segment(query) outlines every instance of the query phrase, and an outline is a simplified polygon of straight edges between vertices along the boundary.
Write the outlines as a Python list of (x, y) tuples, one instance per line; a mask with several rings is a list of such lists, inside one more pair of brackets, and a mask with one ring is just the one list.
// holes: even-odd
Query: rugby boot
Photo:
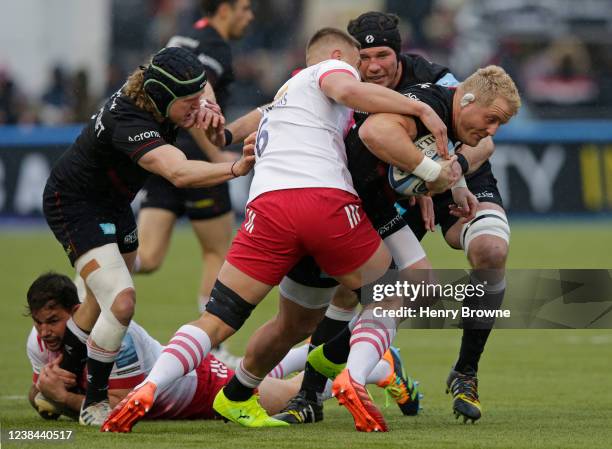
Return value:
[(277, 427), (290, 426), (287, 422), (282, 421), (269, 416), (265, 410), (259, 403), (257, 393), (245, 401), (233, 401), (227, 398), (222, 388), (215, 397), (213, 404), (213, 408), (226, 422), (231, 421), (246, 427)]
[(481, 406), (478, 395), (478, 380), (475, 373), (465, 374), (452, 369), (446, 381), (447, 385), (446, 394), (451, 393), (453, 398), (453, 413), (458, 420), (462, 416), (464, 424), (470, 420), (474, 424), (481, 416)]
[(142, 386), (138, 387), (128, 394), (112, 411), (101, 427), (101, 431), (126, 433), (131, 431), (133, 427), (151, 408), (155, 400), (156, 386), (153, 382), (145, 382)]
[(312, 401), (306, 398), (305, 392), (299, 391), (297, 395), (290, 399), (286, 407), (277, 414), (273, 416), (273, 418), (292, 424), (301, 424), (314, 423), (323, 420), (323, 405), (321, 401)]
[(386, 432), (388, 429), (385, 421), (381, 413), (373, 402), (365, 386), (359, 384), (352, 379), (348, 370), (345, 368), (335, 379), (332, 386), (332, 395), (338, 399), (339, 404), (345, 406), (354, 418), (355, 426), (358, 431), (369, 432)]
[(98, 427), (102, 425), (109, 415), (110, 411), (110, 406), (108, 400), (104, 400), (99, 402), (90, 404), (86, 407), (82, 407), (80, 411), (79, 418), (79, 424), (86, 426), (93, 426)]
[(390, 398), (395, 401), (403, 414), (407, 416), (412, 416), (417, 415), (420, 409), (420, 402), (422, 395), (418, 390), (418, 382), (406, 375), (398, 348), (391, 346), (383, 356), (383, 360), (386, 360), (392, 368), (392, 372), (388, 377), (377, 384), (380, 387), (384, 388), (385, 393), (387, 400)]

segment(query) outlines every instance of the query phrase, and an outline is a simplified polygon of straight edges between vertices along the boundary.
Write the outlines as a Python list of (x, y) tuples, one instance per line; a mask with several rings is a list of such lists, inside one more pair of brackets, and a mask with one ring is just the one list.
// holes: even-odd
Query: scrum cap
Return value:
[(202, 92), (207, 82), (207, 78), (204, 66), (193, 52), (180, 47), (169, 47), (161, 50), (154, 56), (150, 64), (144, 68), (144, 90), (153, 102), (158, 111), (162, 116), (167, 117), (172, 103), (178, 99)]
[(401, 36), (398, 28), (399, 18), (394, 14), (371, 11), (363, 14), (348, 23), (347, 31), (361, 44), (361, 48), (365, 48), (385, 46), (389, 47), (399, 54), (401, 50)]

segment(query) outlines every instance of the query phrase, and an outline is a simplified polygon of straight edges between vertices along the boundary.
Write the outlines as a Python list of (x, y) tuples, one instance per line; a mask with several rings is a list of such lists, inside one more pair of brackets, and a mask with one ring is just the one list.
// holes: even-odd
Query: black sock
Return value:
[(235, 374), (224, 388), (224, 393), (226, 397), (230, 400), (235, 401), (246, 401), (252, 396), (254, 392), (254, 388), (243, 385), (238, 379)]
[(78, 380), (80, 379), (87, 360), (87, 349), (86, 344), (81, 341), (67, 326), (66, 326), (63, 338), (63, 358), (58, 367), (76, 374)]
[(457, 371), (464, 374), (475, 376), (478, 371), (478, 364), (490, 333), (492, 329), (464, 329), (462, 338), (459, 358), (454, 368)]
[[(302, 384), (300, 389), (308, 400), (315, 402), (319, 402), (319, 397), (324, 390), (327, 381), (326, 377), (319, 373), (308, 363), (306, 363)], [(325, 316), (318, 326), (311, 338), (309, 351), (320, 345), (330, 341), (335, 336), (348, 326), (346, 321), (335, 320)]]
[(350, 344), (351, 332), (349, 329), (347, 322), (343, 329), (327, 343), (323, 346), (323, 352), (326, 358), (332, 362), (338, 364), (346, 363), (350, 350)]
[(114, 364), (114, 362), (104, 362), (89, 358), (87, 360), (88, 378), (86, 395), (84, 403), (84, 407), (94, 403), (100, 402), (108, 399), (108, 380)]

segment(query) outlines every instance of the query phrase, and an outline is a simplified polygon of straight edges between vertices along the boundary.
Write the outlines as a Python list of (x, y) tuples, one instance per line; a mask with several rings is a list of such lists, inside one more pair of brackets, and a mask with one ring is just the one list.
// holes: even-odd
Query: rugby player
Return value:
[[(203, 269), (198, 301), (201, 313), (207, 302), (215, 280), (231, 241), (234, 217), (227, 182), (212, 187), (183, 189), (176, 187), (162, 176), (152, 175), (145, 184), (142, 193), (144, 198), (138, 217), (139, 246), (134, 268), (134, 273), (151, 273), (160, 267), (168, 249), (173, 228), (177, 218), (187, 215), (201, 247)], [(169, 40), (167, 47), (178, 46), (194, 52), (205, 67), (209, 84), (213, 89), (217, 103), (224, 111), (230, 96), (230, 87), (234, 79), (232, 64), (232, 52), (228, 41), (241, 39), (254, 17), (250, 0), (201, 0), (200, 5), (203, 15), (190, 29), (180, 32)], [(232, 161), (236, 159), (236, 154), (219, 150), (196, 134), (195, 139), (190, 130), (178, 130), (177, 145), (191, 160), (209, 160), (215, 162)], [(215, 356), (228, 357), (228, 354), (217, 351)]]
[[(214, 344), (225, 339), (239, 329), (257, 304), (304, 255), (312, 255), (325, 271), (353, 290), (378, 279), (390, 265), (391, 256), (362, 210), (346, 166), (343, 135), (350, 128), (351, 108), (370, 112), (385, 111), (419, 116), (436, 137), (441, 152), (447, 149), (446, 126), (440, 126), (439, 119), (429, 107), (383, 87), (361, 82), (356, 68), (359, 63), (358, 44), (344, 32), (334, 29), (322, 29), (310, 40), (307, 51), (307, 68), (285, 83), (260, 122), (255, 149), (259, 165), (252, 183), (245, 221), (234, 240), (216, 283), (206, 311), (198, 321), (181, 327), (168, 347), (189, 345), (190, 351), (178, 357), (170, 353), (163, 353), (143, 385), (112, 412), (102, 429), (113, 431), (127, 431), (154, 403), (157, 390), (193, 369)], [(229, 384), (217, 394), (213, 408), (226, 418), (249, 427), (286, 426), (285, 422), (270, 418), (257, 402), (253, 392), (265, 376), (283, 357), (298, 336), (300, 340), (311, 331), (322, 314), (287, 301), (281, 303), (279, 313), (291, 317), (292, 329), (283, 328), (265, 360), (252, 361), (254, 368), (242, 362)], [(450, 172), (454, 161), (446, 162), (446, 171)]]
[[(488, 160), (494, 149), (492, 139), (486, 136), (475, 148), (464, 144), (459, 149), (458, 158), (470, 189), (480, 201), (470, 207), (475, 207), (477, 216), (471, 220), (461, 220), (449, 209), (455, 202), (451, 192), (433, 196), (436, 209), (435, 219), (442, 224), (443, 233), (451, 246), (457, 247), (459, 232), (463, 230), (469, 236), (467, 254), (472, 267), (477, 269), (492, 268), (503, 268), (503, 263), (472, 263), (474, 255), (487, 252), (493, 256), (500, 255), (498, 262), (505, 259), (509, 229)], [(401, 45), (397, 15), (368, 11), (349, 23), (348, 30), (361, 44), (361, 60), (360, 71), (364, 81), (378, 84), (399, 91), (419, 83), (434, 83), (444, 86), (454, 86), (459, 83), (446, 67), (430, 62), (418, 55), (400, 53)], [(480, 404), (478, 398), (476, 373), (478, 360), (491, 329), (472, 329), (469, 323), (465, 323), (459, 359), (447, 380), (448, 389), (453, 392), (453, 411), (475, 421), (480, 417)], [(311, 345), (316, 346), (340, 333), (334, 347), (330, 345), (312, 354), (313, 363), (343, 365), (348, 353), (350, 335), (345, 326), (352, 316), (327, 314), (313, 335)], [(307, 364), (300, 394), (287, 410), (287, 414), (276, 416), (291, 423), (302, 423), (294, 416), (306, 416), (294, 412), (305, 408), (316, 411), (306, 422), (312, 422), (322, 419), (322, 409), (316, 399), (327, 379)], [(419, 198), (417, 206), (410, 207), (408, 199), (399, 201), (411, 210), (400, 209), (403, 213), (402, 217), (421, 241), (426, 231), (434, 229), (433, 206), (429, 197)], [(501, 270), (478, 271), (488, 275), (487, 296), (503, 296), (503, 282), (494, 278)], [(372, 185), (369, 194), (359, 189), (359, 184), (366, 176), (362, 174), (352, 178), (365, 205), (367, 195), (376, 198), (376, 192), (385, 191), (386, 177), (381, 177), (379, 185)], [(358, 302), (355, 296), (340, 286), (333, 302), (351, 309)], [(333, 286), (328, 279), (318, 280), (291, 272), (297, 282), (316, 287), (323, 294), (323, 287)], [(487, 297), (487, 303), (501, 304), (501, 297)], [(325, 360), (325, 352), (332, 360)], [(309, 294), (300, 289), (300, 295)], [(419, 208), (422, 204), (423, 220)], [(361, 161), (352, 166), (364, 165)]]
[[(85, 395), (68, 391), (78, 382), (75, 374), (60, 368), (66, 323), (80, 304), (76, 292), (76, 288), (68, 277), (55, 273), (47, 273), (38, 277), (32, 284), (27, 293), (27, 310), (34, 323), (27, 342), (27, 353), (33, 369), (33, 379), (28, 396), (32, 406), (44, 419), (56, 419), (61, 415), (78, 418), (79, 411)], [(217, 392), (229, 381), (233, 371), (209, 353), (196, 369), (168, 387), (160, 396), (151, 411), (147, 415), (147, 419), (213, 419), (217, 417), (212, 408), (212, 402)], [(142, 381), (164, 348), (133, 320), (129, 325), (109, 379), (109, 392), (110, 404), (114, 406), (125, 397), (132, 388)], [(274, 370), (275, 376), (266, 377), (259, 388), (260, 402), (268, 413), (277, 413), (297, 391), (301, 380), (301, 374), (285, 381), (281, 378), (303, 369), (307, 354), (306, 346), (294, 349)], [(392, 384), (402, 370), (401, 361), (392, 347), (367, 381), (379, 385)], [(331, 390), (331, 382), (326, 391)]]
[(73, 145), (65, 152), (52, 169), (43, 194), (43, 210), (48, 224), (87, 287), (87, 298), (67, 324), (64, 352), (61, 368), (79, 374), (86, 359), (88, 370), (88, 386), (79, 421), (84, 425), (100, 425), (110, 410), (107, 397), (108, 377), (134, 311), (135, 293), (130, 273), (138, 244), (137, 229), (130, 203), (150, 173), (160, 174), (178, 187), (201, 187), (214, 185), (248, 173), (254, 164), (254, 156), (247, 154), (235, 162), (213, 163), (187, 160), (183, 152), (173, 145), (178, 127), (194, 128), (214, 141), (223, 138), (223, 118), (215, 108), (206, 106), (203, 96), (207, 84), (205, 68), (193, 53), (181, 48), (166, 48), (158, 52), (147, 66), (136, 69), (122, 88), (111, 97), (85, 127)]

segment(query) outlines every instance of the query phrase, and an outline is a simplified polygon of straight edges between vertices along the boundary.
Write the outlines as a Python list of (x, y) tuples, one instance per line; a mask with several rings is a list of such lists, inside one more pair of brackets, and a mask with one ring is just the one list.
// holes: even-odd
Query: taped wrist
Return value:
[(440, 174), (441, 168), (440, 164), (439, 164), (428, 157), (424, 157), (420, 164), (413, 170), (413, 174), (426, 181), (427, 182), (432, 182), (436, 180)]

